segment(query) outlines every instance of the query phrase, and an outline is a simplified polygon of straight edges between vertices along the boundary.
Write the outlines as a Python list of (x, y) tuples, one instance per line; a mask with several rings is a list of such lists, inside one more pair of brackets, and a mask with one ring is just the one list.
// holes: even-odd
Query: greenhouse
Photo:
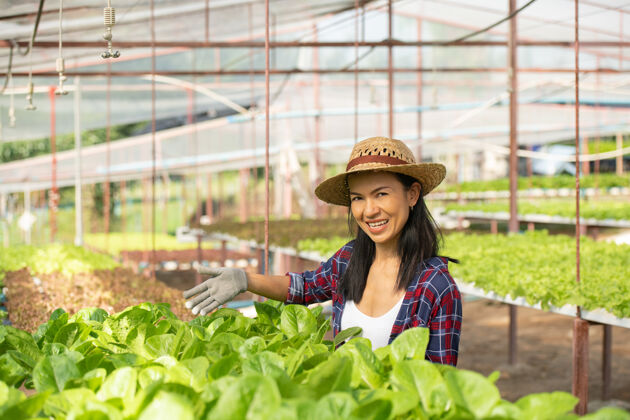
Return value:
[(5, 419), (570, 419), (630, 419), (630, 29), (630, 2), (623, 0), (135, 0), (0, 1), (0, 289), (0, 418)]

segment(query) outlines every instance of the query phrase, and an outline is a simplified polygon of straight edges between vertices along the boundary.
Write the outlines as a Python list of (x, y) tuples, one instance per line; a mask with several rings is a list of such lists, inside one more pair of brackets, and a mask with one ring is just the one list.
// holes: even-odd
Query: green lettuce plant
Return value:
[[(570, 413), (578, 400), (564, 392), (528, 395), (515, 403), (502, 400), (495, 384), (498, 374), (487, 377), (475, 372), (430, 363), (424, 359), (428, 336), (428, 329), (416, 328), (405, 331), (389, 346), (373, 351), (368, 340), (355, 336), (360, 330), (355, 328), (340, 333), (334, 342), (323, 338), (330, 325), (319, 307), (315, 309), (268, 301), (256, 304), (257, 318), (251, 320), (233, 309), (223, 309), (186, 323), (178, 319), (165, 304), (141, 304), (110, 315), (101, 309), (85, 309), (71, 316), (59, 308), (33, 335), (12, 327), (0, 326), (0, 418), (117, 419), (361, 419), (467, 419), (484, 418), (507, 419), (568, 419), (576, 417)], [(590, 417), (629, 419), (628, 412), (606, 408)], [(16, 388), (22, 386), (37, 391), (28, 397)]]

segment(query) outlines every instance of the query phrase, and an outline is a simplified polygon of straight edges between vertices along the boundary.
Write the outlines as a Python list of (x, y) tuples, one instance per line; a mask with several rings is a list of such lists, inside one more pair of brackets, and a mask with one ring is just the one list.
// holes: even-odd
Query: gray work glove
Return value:
[(208, 275), (212, 276), (200, 284), (188, 290), (184, 291), (183, 295), (185, 299), (193, 298), (186, 302), (186, 307), (192, 310), (193, 314), (198, 314), (205, 315), (231, 300), (239, 294), (246, 291), (248, 286), (247, 276), (244, 270), (236, 268), (228, 268), (224, 267), (216, 268), (211, 268), (200, 266), (197, 271), (203, 275)]

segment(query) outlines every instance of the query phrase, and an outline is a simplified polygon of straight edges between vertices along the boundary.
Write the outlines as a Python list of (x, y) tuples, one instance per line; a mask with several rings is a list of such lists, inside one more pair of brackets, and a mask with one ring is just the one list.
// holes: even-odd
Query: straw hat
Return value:
[(416, 163), (413, 153), (402, 141), (383, 137), (372, 137), (355, 144), (351, 153), (345, 172), (327, 179), (318, 185), (315, 192), (318, 198), (327, 203), (345, 206), (350, 206), (350, 201), (347, 180), (348, 174), (369, 171), (383, 171), (403, 174), (416, 178), (421, 185), (422, 196), (426, 195), (441, 183), (445, 176), (446, 170), (444, 165), (437, 163)]

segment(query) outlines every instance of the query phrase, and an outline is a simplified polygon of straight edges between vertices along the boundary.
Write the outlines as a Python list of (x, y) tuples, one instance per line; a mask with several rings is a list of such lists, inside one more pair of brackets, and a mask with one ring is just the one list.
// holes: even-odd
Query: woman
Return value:
[(358, 325), (375, 348), (389, 344), (404, 330), (415, 326), (429, 327), (430, 337), (425, 358), (437, 363), (456, 365), (462, 317), (461, 298), (456, 285), (448, 271), (448, 258), (438, 256), (440, 234), (422, 198), (438, 185), (446, 175), (444, 165), (431, 163), (416, 163), (412, 153), (401, 141), (376, 136), (358, 143), (354, 146), (345, 172), (323, 181), (315, 190), (316, 195), (325, 202), (349, 207), (349, 221), (358, 225), (356, 239), (345, 245), (316, 270), (282, 276), (248, 275), (242, 270), (233, 268), (204, 269), (203, 273), (215, 276), (183, 294), (186, 299), (196, 296), (185, 304), (196, 313), (206, 314), (245, 290), (290, 304), (308, 304), (333, 300), (333, 333)]

